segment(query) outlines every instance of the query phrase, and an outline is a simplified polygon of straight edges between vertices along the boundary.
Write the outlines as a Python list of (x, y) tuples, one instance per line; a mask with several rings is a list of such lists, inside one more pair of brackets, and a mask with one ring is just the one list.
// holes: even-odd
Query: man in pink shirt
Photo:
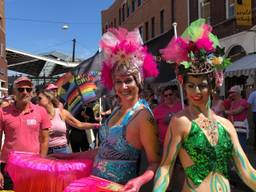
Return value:
[(37, 153), (43, 155), (47, 155), (48, 147), (48, 130), (51, 126), (50, 120), (45, 109), (42, 107), (32, 104), (31, 101), (33, 86), (32, 82), (28, 77), (22, 76), (17, 79), (14, 82), (13, 92), (15, 97), (15, 102), (7, 107), (0, 109), (0, 142), (2, 139), (2, 134), (5, 133), (5, 139), (1, 151), (1, 157), (0, 188), (9, 190), (13, 188), (12, 182), (8, 174), (3, 170), (8, 160), (9, 156), (11, 152), (16, 151), (30, 152)]
[(160, 138), (159, 138), (162, 145), (163, 145), (166, 132), (172, 115), (182, 110), (182, 105), (175, 91), (175, 87), (169, 86), (168, 86), (163, 90), (162, 94), (163, 98), (163, 102), (156, 107), (153, 111), (155, 119), (157, 123), (160, 135)]
[[(172, 115), (182, 110), (182, 105), (178, 96), (177, 90), (177, 86), (168, 86), (163, 89), (162, 94), (162, 103), (157, 106), (153, 111), (155, 119), (157, 123), (159, 132), (161, 147), (163, 147), (164, 141), (164, 140)], [(175, 175), (175, 179), (171, 182), (169, 187), (168, 188), (169, 191), (176, 190), (181, 192), (184, 180), (184, 172), (181, 167), (180, 160), (176, 161), (173, 173)]]
[(233, 124), (236, 129), (241, 146), (245, 149), (249, 131), (248, 121), (247, 116), (248, 114), (249, 104), (245, 98), (244, 100), (241, 96), (241, 89), (238, 85), (234, 85), (236, 86), (231, 87), (229, 91), (228, 90), (230, 100), (231, 100), (230, 106), (229, 110), (225, 110), (226, 115), (228, 115)]

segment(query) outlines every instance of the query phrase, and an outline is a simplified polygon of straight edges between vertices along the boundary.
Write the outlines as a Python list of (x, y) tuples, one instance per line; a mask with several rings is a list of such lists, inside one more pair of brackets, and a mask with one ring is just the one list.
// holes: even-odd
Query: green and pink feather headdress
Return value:
[(216, 86), (221, 86), (223, 79), (223, 70), (231, 63), (229, 58), (225, 58), (224, 48), (220, 48), (219, 41), (217, 37), (211, 33), (212, 29), (210, 25), (205, 23), (205, 19), (198, 19), (192, 23), (184, 32), (181, 37), (173, 38), (172, 39), (165, 49), (160, 50), (163, 58), (168, 61), (177, 63), (177, 72), (178, 80), (182, 81), (183, 77), (185, 73), (189, 75), (201, 75), (210, 73), (214, 73), (216, 81)]

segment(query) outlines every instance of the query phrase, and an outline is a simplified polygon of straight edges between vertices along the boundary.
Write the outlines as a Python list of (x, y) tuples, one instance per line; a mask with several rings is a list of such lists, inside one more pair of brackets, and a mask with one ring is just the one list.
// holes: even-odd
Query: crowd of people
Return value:
[[(229, 60), (221, 53), (218, 40), (211, 32), (211, 27), (199, 19), (185, 31), (181, 37), (173, 38), (165, 49), (161, 50), (162, 55), (165, 60), (175, 62), (177, 66), (177, 76), (184, 91), (185, 107), (182, 103), (179, 87), (175, 85), (168, 86), (155, 90), (149, 88), (143, 89), (145, 78), (158, 76), (157, 65), (153, 57), (143, 45), (138, 30), (129, 32), (125, 29), (111, 29), (103, 35), (100, 45), (105, 55), (101, 76), (103, 85), (110, 90), (114, 90), (115, 96), (110, 99), (105, 95), (102, 110), (96, 110), (98, 103), (90, 103), (84, 106), (79, 114), (75, 117), (58, 101), (57, 86), (50, 84), (33, 98), (33, 82), (23, 75), (14, 81), (13, 90), (14, 98), (6, 98), (2, 100), (0, 112), (0, 135), (5, 137), (1, 150), (1, 162), (0, 185), (1, 189), (12, 189), (16, 187), (5, 168), (10, 152), (19, 151), (41, 154), (43, 158), (54, 157), (64, 159), (80, 157), (94, 160), (91, 175), (123, 185), (118, 191), (138, 192), (142, 186), (153, 180), (155, 185), (149, 190), (156, 192), (169, 191), (198, 192), (215, 191), (227, 192), (231, 189), (228, 177), (229, 161), (232, 160), (234, 166), (245, 184), (253, 190), (256, 190), (256, 172), (250, 164), (244, 152), (249, 134), (248, 114), (250, 105), (253, 113), (254, 126), (256, 126), (256, 91), (252, 92), (247, 99), (241, 97), (242, 90), (238, 85), (232, 86), (228, 91), (228, 97), (224, 99), (220, 98), (219, 88), (221, 84), (220, 72), (229, 64)], [(140, 170), (141, 157), (144, 152), (147, 165), (144, 170)], [(84, 187), (91, 184), (84, 177)], [(78, 187), (83, 187), (82, 183)]]

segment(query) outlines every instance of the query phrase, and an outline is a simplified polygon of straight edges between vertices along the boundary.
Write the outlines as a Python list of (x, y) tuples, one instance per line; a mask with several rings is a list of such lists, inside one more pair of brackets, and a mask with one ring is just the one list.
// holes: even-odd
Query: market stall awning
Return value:
[(63, 60), (59, 58), (56, 58), (44, 55), (44, 56), (32, 54), (8, 48), (6, 48), (6, 58), (8, 66), (8, 69), (11, 70), (31, 75), (32, 76), (38, 77), (45, 76), (52, 76), (60, 74), (65, 72), (71, 68), (75, 67), (80, 63), (78, 62), (68, 62)]
[(238, 60), (237, 60), (230, 65), (225, 71), (225, 77), (241, 76), (242, 75), (247, 76), (254, 75), (256, 72), (256, 54), (251, 54), (246, 56), (245, 56)]

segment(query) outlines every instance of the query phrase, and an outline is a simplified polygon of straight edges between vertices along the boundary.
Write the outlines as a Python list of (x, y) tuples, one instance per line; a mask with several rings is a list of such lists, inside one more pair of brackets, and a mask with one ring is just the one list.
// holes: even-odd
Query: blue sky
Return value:
[[(72, 53), (72, 39), (75, 38), (77, 42), (76, 45), (76, 56), (80, 58), (86, 58), (95, 53), (98, 49), (98, 44), (101, 37), (101, 11), (107, 8), (112, 4), (114, 0), (5, 0), (6, 32), (6, 45), (7, 47), (35, 54), (38, 54), (53, 51), (57, 51), (71, 55)], [(64, 24), (69, 24), (69, 30), (63, 30), (62, 27)]]

